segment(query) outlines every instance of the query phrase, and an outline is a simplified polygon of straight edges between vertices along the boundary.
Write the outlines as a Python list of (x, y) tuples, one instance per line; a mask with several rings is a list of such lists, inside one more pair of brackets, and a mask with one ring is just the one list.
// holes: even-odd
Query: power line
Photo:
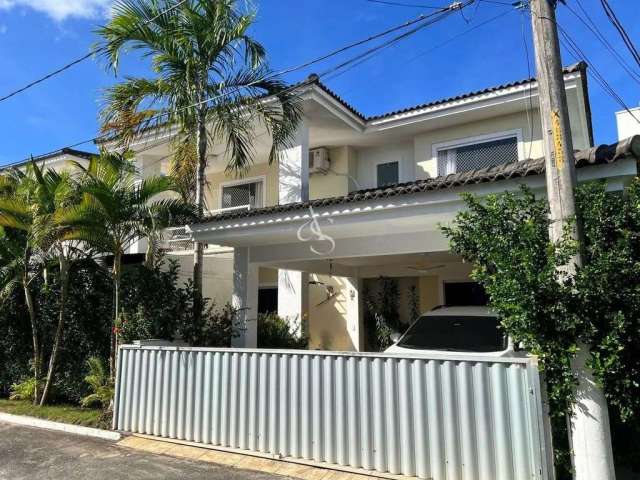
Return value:
[[(107, 47), (106, 46), (94, 50), (80, 57), (49, 73), (1, 97), (0, 98), (0, 102), (7, 100), (35, 86), (40, 84), (57, 75), (66, 71), (67, 70), (99, 53), (105, 51)], [(162, 16), (177, 8), (188, 0), (181, 0), (180, 2), (172, 6), (161, 12), (152, 18), (137, 26), (133, 31), (139, 28), (141, 28), (156, 20)]]
[(575, 17), (580, 20), (583, 25), (588, 28), (604, 47), (609, 51), (616, 61), (630, 76), (634, 81), (640, 85), (640, 75), (634, 71), (615, 48), (611, 44), (607, 38), (602, 33), (584, 8), (579, 0), (577, 0), (577, 4), (585, 18), (572, 8), (570, 4), (566, 3), (564, 4)]
[[(507, 15), (513, 12), (513, 10), (507, 10), (459, 33), (438, 44), (411, 57), (403, 62), (406, 65), (428, 54), (433, 52), (462, 37), (482, 27)], [(332, 80), (346, 73), (353, 68), (366, 61), (371, 57), (363, 59), (359, 62), (344, 70), (326, 79), (326, 81)], [(380, 72), (372, 76), (377, 77), (386, 72)]]
[[(534, 109), (532, 96), (533, 82), (529, 82), (528, 89), (528, 106), (526, 103), (525, 106), (529, 127), (529, 150), (527, 158), (531, 158), (531, 154), (533, 141), (533, 111)], [(525, 10), (521, 8), (521, 30), (527, 70), (527, 78), (531, 79), (532, 77), (531, 72), (530, 59), (525, 27)]]
[(444, 7), (420, 4), (411, 4), (399, 2), (384, 0), (365, 0), (371, 3), (384, 4), (382, 5), (396, 6), (414, 8), (436, 9), (440, 9)]
[[(348, 66), (373, 52), (387, 47), (389, 43), (394, 43), (413, 34), (434, 22), (425, 22), (430, 18), (439, 15), (438, 20), (445, 17), (452, 12), (470, 5), (475, 0), (468, 0), (464, 2), (455, 2), (439, 11), (429, 15), (422, 15), (416, 19), (367, 38), (374, 39), (406, 27), (420, 22), (424, 23), (389, 40), (388, 41), (335, 66), (318, 75), (318, 77), (328, 75)], [(283, 72), (292, 72), (309, 66), (345, 51), (347, 47), (343, 47), (328, 54), (317, 58), (309, 62), (271, 74), (254, 82), (247, 84), (244, 88), (258, 83), (275, 75), (279, 75)], [(134, 125), (139, 126), (144, 123), (148, 124), (153, 121), (177, 112), (219, 99), (230, 95), (234, 92), (226, 92), (174, 111), (163, 111)], [(295, 89), (303, 88), (315, 82), (315, 79), (309, 79), (293, 85), (276, 94), (268, 95), (261, 99), (265, 101)], [(77, 142), (64, 148), (74, 148), (89, 143), (109, 139), (112, 133), (106, 133), (99, 136)], [(350, 44), (349, 49), (369, 41), (367, 39)], [(4, 168), (10, 167), (25, 162), (23, 160), (2, 166)], [(51, 154), (61, 150), (57, 149), (39, 156)], [(236, 88), (237, 93), (241, 90)]]
[(606, 15), (610, 21), (616, 29), (620, 35), (627, 48), (638, 65), (640, 65), (640, 54), (626, 31), (616, 15), (615, 12), (607, 0), (600, 0), (602, 6), (604, 10)]
[(592, 76), (600, 85), (606, 93), (610, 96), (640, 124), (640, 121), (630, 109), (624, 101), (624, 100), (613, 88), (593, 63), (589, 61), (588, 57), (566, 30), (557, 22), (555, 22), (562, 37), (561, 41), (576, 60), (584, 59), (590, 66), (588, 71)]

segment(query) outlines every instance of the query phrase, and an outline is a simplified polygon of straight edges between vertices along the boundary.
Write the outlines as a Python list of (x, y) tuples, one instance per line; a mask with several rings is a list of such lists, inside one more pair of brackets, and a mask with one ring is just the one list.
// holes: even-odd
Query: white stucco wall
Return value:
[(394, 162), (399, 162), (399, 182), (405, 182), (415, 180), (414, 146), (412, 141), (407, 141), (401, 143), (386, 145), (378, 147), (363, 147), (357, 149), (357, 180), (362, 188), (372, 188), (377, 186), (377, 170), (376, 166), (381, 163)]

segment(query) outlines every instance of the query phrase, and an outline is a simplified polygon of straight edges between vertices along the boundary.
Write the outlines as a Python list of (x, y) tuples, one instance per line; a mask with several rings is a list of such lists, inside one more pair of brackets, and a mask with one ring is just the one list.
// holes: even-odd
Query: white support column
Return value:
[(235, 320), (235, 325), (238, 329), (240, 335), (232, 338), (232, 346), (242, 348), (257, 348), (257, 342), (258, 290), (259, 284), (259, 267), (255, 264), (251, 264), (249, 260), (249, 247), (236, 247), (234, 251), (233, 287), (232, 302), (233, 307), (239, 310)]
[(278, 270), (278, 315), (282, 318), (288, 321), (292, 331), (296, 329), (299, 336), (308, 335), (308, 312), (309, 274), (305, 272), (286, 270)]
[(346, 297), (346, 314), (347, 330), (350, 338), (356, 351), (362, 351), (364, 348), (363, 301), (362, 293), (363, 291), (363, 283), (362, 279), (345, 277), (345, 285), (347, 289), (345, 293)]
[(292, 142), (290, 147), (281, 152), (279, 163), (279, 204), (285, 204), (309, 200), (309, 133), (308, 126), (303, 122), (297, 132), (295, 137)]
[[(290, 147), (282, 152), (279, 164), (279, 204), (285, 204), (309, 200), (309, 131), (304, 119)], [(293, 329), (297, 324), (299, 334), (304, 335), (308, 333), (308, 274), (303, 272), (284, 270), (278, 270), (278, 315), (288, 320)]]

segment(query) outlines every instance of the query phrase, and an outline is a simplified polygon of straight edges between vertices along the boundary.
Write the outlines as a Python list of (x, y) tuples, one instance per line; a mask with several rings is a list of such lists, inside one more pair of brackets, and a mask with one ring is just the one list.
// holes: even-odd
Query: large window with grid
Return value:
[(519, 157), (518, 152), (518, 139), (516, 135), (508, 137), (462, 144), (459, 146), (449, 146), (437, 149), (438, 175), (444, 175), (486, 168), (502, 164), (518, 161)]
[(249, 208), (257, 208), (263, 206), (263, 180), (227, 185), (222, 187), (221, 209), (225, 209), (240, 208), (244, 207)]

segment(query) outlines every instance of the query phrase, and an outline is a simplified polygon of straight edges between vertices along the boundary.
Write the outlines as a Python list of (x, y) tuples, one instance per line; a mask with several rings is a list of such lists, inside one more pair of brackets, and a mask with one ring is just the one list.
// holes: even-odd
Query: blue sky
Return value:
[[(366, 62), (327, 82), (332, 89), (365, 114), (374, 114), (527, 77), (527, 65), (522, 33), (523, 26), (533, 69), (530, 18), (508, 6), (483, 2), (465, 9), (464, 17), (457, 13), (390, 48)], [(95, 136), (97, 131), (97, 117), (102, 89), (118, 80), (99, 63), (89, 60), (29, 91), (0, 104), (0, 165), (59, 148)], [(105, 22), (111, 0), (0, 0), (0, 96), (85, 53), (97, 39), (93, 33), (97, 25)], [(267, 47), (272, 67), (277, 70), (301, 63), (343, 45), (402, 22), (429, 10), (380, 4), (364, 0), (254, 0), (259, 10), (258, 18), (253, 30), (254, 36)], [(640, 89), (566, 7), (559, 6), (559, 20), (629, 106), (638, 106)], [(622, 109), (593, 81), (589, 82), (596, 143), (614, 142), (616, 138), (614, 111)], [(640, 46), (640, 25), (637, 21), (638, 8), (636, 0), (609, 0), (636, 44)], [(599, 0), (579, 0), (628, 63), (633, 63), (613, 28), (606, 21)], [(147, 67), (138, 58), (131, 58), (122, 64), (121, 75), (147, 74)], [(313, 71), (322, 72), (340, 59), (333, 60), (290, 75), (286, 80), (299, 81)], [(512, 12), (438, 47), (444, 42), (506, 11)], [(403, 0), (402, 3), (439, 4), (436, 0)], [(563, 51), (563, 64), (572, 64), (575, 59)], [(567, 0), (575, 9), (577, 0)], [(93, 149), (90, 143), (78, 148)]]

